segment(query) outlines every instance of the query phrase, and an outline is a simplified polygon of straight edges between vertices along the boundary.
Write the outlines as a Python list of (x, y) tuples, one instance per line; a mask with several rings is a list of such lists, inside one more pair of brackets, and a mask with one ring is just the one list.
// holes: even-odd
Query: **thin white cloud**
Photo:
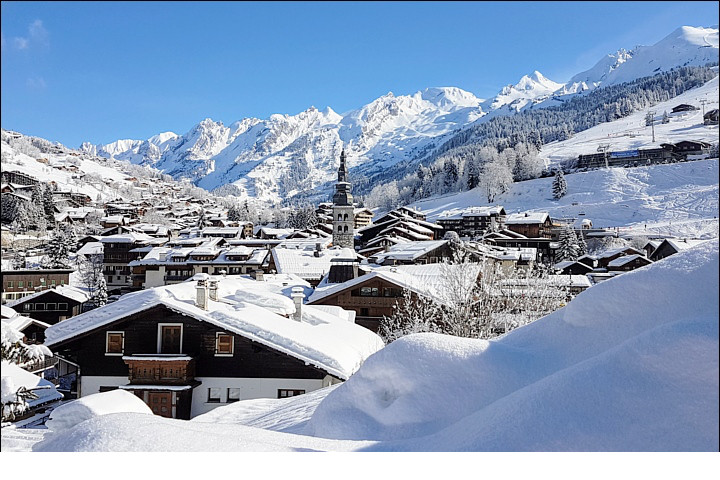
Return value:
[[(34, 45), (40, 45), (47, 46), (49, 43), (48, 39), (49, 35), (43, 24), (42, 20), (37, 19), (28, 26), (28, 36), (24, 37), (13, 37), (13, 46), (19, 50), (25, 50)], [(3, 40), (3, 46), (4, 44), (4, 38)]]
[(46, 45), (48, 44), (48, 31), (44, 28), (42, 20), (36, 19), (28, 28), (29, 34), (34, 44), (35, 43)]
[(29, 45), (29, 42), (27, 38), (21, 37), (15, 37), (13, 40), (13, 44), (16, 49), (23, 50), (27, 49)]
[(39, 76), (34, 76), (36, 77), (31, 77), (26, 80), (26, 86), (31, 89), (37, 90), (46, 89), (47, 85), (44, 79)]

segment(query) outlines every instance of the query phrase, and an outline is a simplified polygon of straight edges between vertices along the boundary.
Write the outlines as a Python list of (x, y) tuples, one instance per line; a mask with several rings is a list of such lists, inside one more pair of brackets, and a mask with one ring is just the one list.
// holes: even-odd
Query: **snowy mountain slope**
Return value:
[(490, 111), (497, 110), (505, 106), (511, 110), (516, 112), (522, 110), (526, 105), (539, 102), (547, 98), (552, 94), (562, 88), (564, 85), (545, 78), (539, 71), (535, 71), (530, 76), (524, 75), (516, 85), (509, 85), (503, 88), (497, 96), (484, 102), (482, 106), (486, 111)]
[(123, 159), (140, 164), (149, 164), (176, 177), (189, 177), (208, 190), (227, 184), (234, 184), (241, 194), (276, 201), (301, 190), (311, 190), (318, 185), (334, 178), (341, 149), (345, 147), (350, 167), (375, 170), (411, 157), (433, 140), (481, 117), (480, 100), (470, 93), (454, 87), (425, 89), (412, 95), (398, 96), (389, 93), (358, 109), (341, 116), (329, 108), (320, 111), (313, 107), (296, 115), (271, 115), (267, 120), (245, 119), (226, 128), (222, 123), (206, 119), (181, 137), (166, 133), (160, 141), (121, 141), (99, 146), (83, 144), (82, 150), (104, 156)]
[[(151, 168), (139, 167), (119, 159), (109, 159), (86, 152), (70, 149), (58, 143), (54, 144), (44, 139), (26, 136), (13, 132), (2, 130), (2, 171), (18, 171), (29, 175), (43, 182), (55, 182), (59, 190), (87, 194), (94, 202), (100, 198), (103, 202), (127, 197), (127, 192), (131, 187), (138, 194), (145, 189), (138, 188), (130, 178), (135, 177), (140, 180), (157, 179), (161, 174)], [(43, 145), (41, 149), (29, 145), (33, 141), (39, 145)], [(14, 135), (21, 139), (21, 144), (14, 143)], [(172, 179), (165, 177), (172, 183)]]
[(576, 75), (566, 84), (551, 81), (536, 71), (521, 78), (517, 84), (504, 87), (497, 96), (487, 100), (478, 99), (473, 94), (455, 87), (428, 88), (411, 95), (396, 96), (389, 93), (356, 110), (340, 115), (328, 108), (322, 111), (312, 107), (296, 115), (272, 115), (267, 119), (246, 118), (227, 127), (221, 123), (206, 119), (182, 136), (167, 132), (145, 140), (122, 140), (105, 145), (82, 144), (81, 150), (106, 157), (126, 160), (136, 164), (151, 165), (177, 178), (189, 178), (199, 186), (209, 190), (232, 184), (236, 194), (275, 202), (297, 194), (331, 192), (340, 150), (345, 147), (352, 175), (370, 176), (404, 162), (414, 162), (452, 136), (455, 131), (478, 121), (485, 121), (499, 115), (509, 115), (524, 109), (551, 106), (573, 95), (602, 86), (624, 82), (682, 65), (701, 65), (718, 60), (718, 28), (682, 27), (651, 47), (637, 47), (631, 51), (621, 50), (602, 59), (592, 68)]
[[(1, 146), (3, 155), (2, 162), (2, 169), (8, 171), (20, 171), (38, 179), (43, 182), (56, 182), (59, 190), (83, 193), (90, 196), (93, 201), (99, 196), (104, 199), (116, 198), (117, 193), (103, 182), (103, 179), (129, 185), (131, 183), (124, 180), (127, 176), (115, 168), (93, 161), (89, 155), (77, 156), (71, 154), (75, 151), (68, 150), (68, 153), (57, 154), (51, 153), (43, 153), (38, 157), (47, 161), (42, 162), (13, 148), (3, 139)], [(75, 165), (80, 172), (75, 172), (54, 168), (52, 164), (65, 163)], [(95, 177), (95, 181), (81, 181), (77, 178), (79, 174), (89, 174)]]
[[(134, 414), (116, 414), (96, 417), (63, 432), (48, 432), (31, 447), (35, 451), (368, 451), (718, 451), (718, 243), (707, 242), (643, 268), (609, 280), (582, 293), (563, 309), (490, 342), (433, 334), (416, 334), (397, 340), (370, 357), (356, 374), (340, 386), (315, 392), (311, 398), (243, 402), (216, 409), (212, 415), (191, 422)], [(29, 439), (3, 432), (3, 449), (17, 451), (28, 448)]]
[(700, 27), (682, 26), (652, 46), (638, 46), (630, 51), (622, 49), (601, 59), (598, 63), (588, 70), (577, 74), (548, 98), (539, 103), (536, 107), (548, 107), (564, 101), (569, 95), (591, 91), (596, 88), (619, 84), (684, 66), (701, 66), (719, 61), (718, 26), (708, 28)]

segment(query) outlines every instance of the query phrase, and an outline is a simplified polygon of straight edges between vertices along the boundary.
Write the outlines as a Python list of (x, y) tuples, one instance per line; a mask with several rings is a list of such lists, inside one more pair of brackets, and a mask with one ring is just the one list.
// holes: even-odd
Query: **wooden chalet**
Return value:
[(24, 269), (20, 270), (10, 270), (2, 272), (2, 302), (10, 302), (34, 294), (39, 291), (46, 290), (56, 286), (64, 285), (68, 285), (70, 273), (75, 271), (72, 269)]
[(9, 303), (8, 306), (22, 314), (29, 315), (35, 319), (50, 325), (53, 325), (59, 322), (80, 314), (83, 310), (83, 306), (89, 299), (88, 295), (83, 291), (75, 287), (69, 286), (59, 286), (42, 290)]
[(626, 255), (617, 258), (608, 263), (607, 268), (608, 272), (627, 272), (650, 264), (653, 262), (643, 255), (634, 254), (632, 255)]
[(552, 224), (550, 216), (547, 212), (539, 212), (529, 213), (525, 213), (513, 214), (507, 215), (504, 221), (505, 228), (529, 238), (551, 238), (551, 232)]
[[(187, 419), (235, 401), (257, 398), (283, 398), (312, 391), (347, 379), (367, 357), (384, 346), (380, 338), (363, 328), (322, 309), (302, 305), (302, 300), (268, 292), (263, 283), (239, 277), (210, 277), (205, 275), (192, 282), (145, 290), (51, 327), (47, 331), (46, 345), (61, 358), (69, 360), (80, 366), (79, 397), (117, 388), (131, 391), (149, 405), (156, 414), (167, 417)], [(322, 335), (314, 334), (319, 324)], [(347, 348), (336, 348), (347, 343)]]
[(699, 110), (699, 108), (695, 106), (688, 104), (680, 104), (672, 108), (671, 113), (675, 113), (682, 112)]

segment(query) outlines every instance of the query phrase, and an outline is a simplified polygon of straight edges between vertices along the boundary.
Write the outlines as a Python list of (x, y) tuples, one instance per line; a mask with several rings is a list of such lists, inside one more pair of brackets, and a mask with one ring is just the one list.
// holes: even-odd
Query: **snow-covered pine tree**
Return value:
[(553, 198), (557, 200), (561, 198), (566, 195), (567, 191), (567, 184), (563, 174), (562, 170), (558, 169), (556, 173), (552, 184)]
[(580, 233), (577, 237), (577, 245), (578, 247), (577, 252), (577, 256), (579, 257), (587, 254), (588, 252), (588, 247), (583, 234), (581, 231)]
[(669, 116), (667, 112), (668, 111), (664, 111), (663, 113), (662, 120), (662, 124), (668, 124), (670, 121)]
[(561, 231), (559, 235), (559, 245), (556, 254), (556, 259), (558, 262), (568, 260), (575, 261), (578, 257), (578, 240), (573, 228), (569, 225), (566, 225)]
[(67, 230), (60, 228), (55, 228), (49, 241), (46, 250), (47, 264), (49, 268), (67, 268), (69, 265), (69, 256), (68, 235)]
[(95, 294), (93, 299), (93, 303), (96, 307), (100, 307), (106, 304), (108, 298), (106, 281), (104, 275), (100, 275), (97, 284), (95, 291)]
[(17, 249), (13, 254), (12, 258), (11, 263), (13, 270), (21, 270), (26, 268), (26, 258), (24, 254)]

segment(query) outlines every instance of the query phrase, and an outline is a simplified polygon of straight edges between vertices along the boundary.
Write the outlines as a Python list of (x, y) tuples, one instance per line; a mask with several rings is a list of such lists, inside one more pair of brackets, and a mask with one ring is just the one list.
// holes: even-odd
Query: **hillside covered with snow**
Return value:
[(31, 448), (35, 451), (583, 451), (718, 451), (718, 278), (719, 258), (717, 241), (709, 241), (648, 266), (601, 283), (581, 294), (563, 309), (495, 340), (474, 340), (434, 334), (416, 334), (399, 339), (370, 357), (355, 375), (341, 385), (287, 400), (238, 402), (189, 422), (133, 413), (118, 413), (91, 418), (67, 430), (28, 436), (3, 429), (3, 449)]

